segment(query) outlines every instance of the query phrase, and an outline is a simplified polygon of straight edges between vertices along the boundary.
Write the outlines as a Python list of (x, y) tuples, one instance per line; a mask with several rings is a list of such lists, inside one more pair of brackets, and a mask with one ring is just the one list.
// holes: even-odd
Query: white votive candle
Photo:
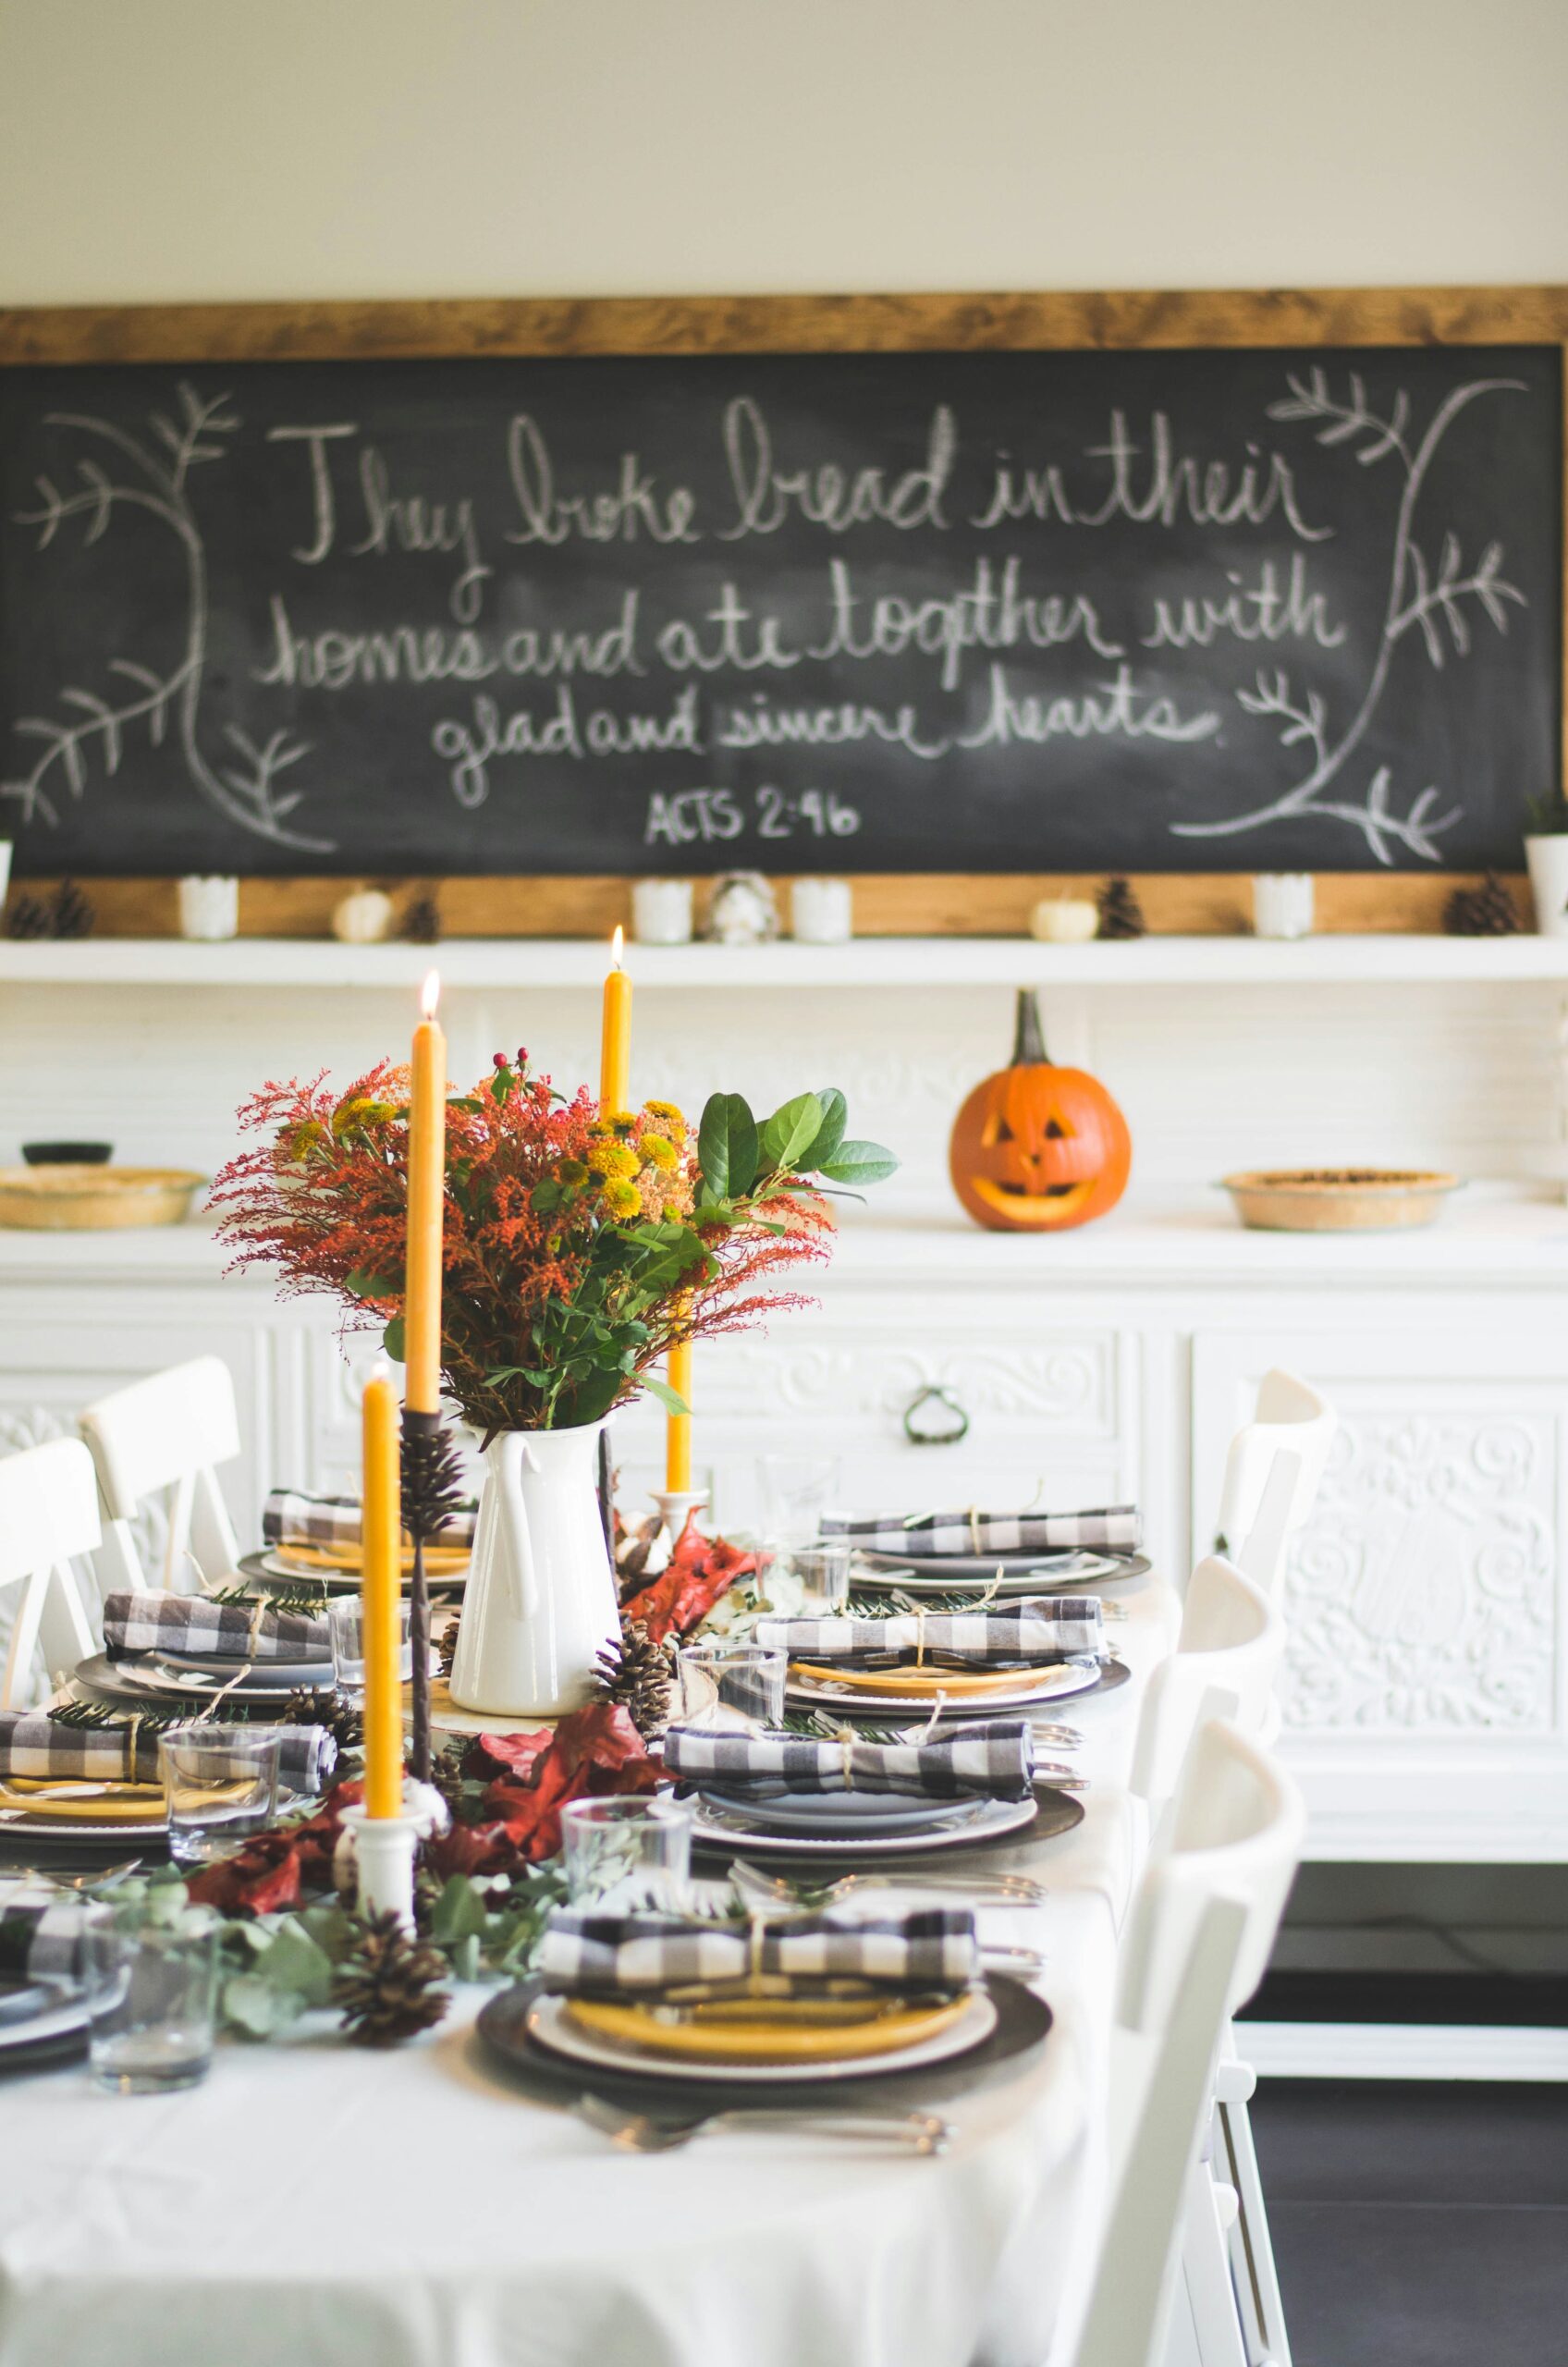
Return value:
[(852, 938), (852, 891), (850, 881), (839, 878), (813, 877), (796, 879), (791, 889), (791, 928), (794, 938), (800, 942), (824, 945), (844, 943)]

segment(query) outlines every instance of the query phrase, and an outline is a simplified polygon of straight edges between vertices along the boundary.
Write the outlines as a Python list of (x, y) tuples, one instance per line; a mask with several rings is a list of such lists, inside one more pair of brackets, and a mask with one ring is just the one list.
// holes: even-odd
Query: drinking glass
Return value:
[[(330, 1604), (328, 1614), (336, 1689), (353, 1699), (362, 1699), (364, 1689), (364, 1626), (362, 1599), (356, 1593)], [(403, 1600), (398, 1611), (401, 1676), (406, 1683), (410, 1674), (410, 1605)]]
[(598, 1797), (569, 1801), (561, 1809), (562, 1846), (570, 1896), (574, 1904), (593, 1903), (610, 1907), (654, 1907), (680, 1913), (688, 1904), (692, 1803), (666, 1795)]
[(764, 1537), (768, 1543), (792, 1546), (813, 1542), (819, 1536), (822, 1514), (831, 1505), (839, 1485), (840, 1462), (833, 1455), (767, 1454), (759, 1458), (757, 1466), (764, 1504)]
[(229, 1855), (249, 1837), (270, 1827), (276, 1815), (281, 1736), (276, 1729), (193, 1722), (172, 1728), (159, 1739), (159, 1761), (167, 1811), (170, 1854), (177, 1866), (202, 1867)]
[(156, 2093), (194, 2085), (206, 2076), (212, 2061), (219, 1929), (216, 1917), (153, 1893), (145, 1900), (92, 1917), (85, 1939), (92, 2077), (100, 2087), (120, 2094)]
[(682, 1647), (678, 1657), (676, 1723), (740, 1731), (778, 1727), (782, 1723), (788, 1656), (782, 1649), (721, 1637), (707, 1637)]
[(800, 1615), (812, 1618), (843, 1614), (848, 1603), (852, 1548), (847, 1539), (779, 1547), (766, 1563), (762, 1575), (764, 1591), (767, 1590), (775, 1576), (793, 1579), (800, 1588)]

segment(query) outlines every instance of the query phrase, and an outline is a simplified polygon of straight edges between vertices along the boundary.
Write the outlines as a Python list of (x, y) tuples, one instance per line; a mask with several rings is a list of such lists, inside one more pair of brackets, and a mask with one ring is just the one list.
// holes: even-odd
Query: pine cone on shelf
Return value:
[(460, 1625), (459, 1616), (454, 1613), (448, 1620), (437, 1642), (437, 1651), (440, 1674), (449, 1681), (455, 1659)]
[(52, 933), (50, 907), (41, 899), (25, 893), (16, 897), (5, 913), (5, 933), (10, 939), (30, 941), (47, 938)]
[(1098, 937), (1103, 939), (1126, 939), (1139, 938), (1147, 933), (1147, 926), (1139, 900), (1126, 876), (1116, 875), (1108, 878), (1098, 892), (1096, 902), (1098, 916)]
[(50, 934), (58, 940), (84, 939), (92, 933), (96, 920), (95, 909), (78, 884), (69, 878), (62, 880), (52, 901), (50, 911)]
[(599, 1654), (594, 1686), (595, 1699), (626, 1707), (643, 1739), (650, 1739), (662, 1733), (668, 1722), (673, 1679), (672, 1662), (664, 1645), (652, 1639), (643, 1622), (623, 1621), (620, 1645), (604, 1648)]
[(331, 2001), (342, 2011), (345, 2033), (354, 2043), (386, 2047), (432, 2027), (445, 2016), (449, 2004), (447, 1964), (435, 1948), (405, 1932), (396, 1914), (388, 1912), (356, 1920), (355, 1942), (333, 1972)]
[(440, 941), (442, 935), (442, 923), (438, 899), (429, 892), (417, 896), (407, 907), (403, 916), (400, 933), (405, 941), (419, 944), (435, 944)]
[(1456, 889), (1448, 901), (1443, 916), (1444, 933), (1470, 937), (1505, 936), (1521, 932), (1521, 924), (1514, 901), (1506, 884), (1495, 871), (1488, 870), (1479, 887)]

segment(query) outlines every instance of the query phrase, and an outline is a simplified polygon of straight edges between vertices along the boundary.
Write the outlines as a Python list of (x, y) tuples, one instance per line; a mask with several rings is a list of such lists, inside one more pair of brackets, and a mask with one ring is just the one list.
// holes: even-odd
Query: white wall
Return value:
[(1568, 6), (1563, 0), (0, 0), (0, 303), (405, 294), (1535, 281), (1568, 277)]

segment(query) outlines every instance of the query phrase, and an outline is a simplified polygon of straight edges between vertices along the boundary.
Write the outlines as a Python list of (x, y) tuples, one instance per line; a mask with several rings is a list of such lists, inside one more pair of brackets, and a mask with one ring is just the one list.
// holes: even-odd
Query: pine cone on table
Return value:
[(437, 1651), (440, 1674), (449, 1681), (455, 1659), (460, 1626), (460, 1617), (455, 1613), (447, 1622), (437, 1642)]
[(67, 877), (61, 881), (50, 907), (51, 934), (57, 939), (80, 939), (90, 936), (94, 928), (96, 918), (95, 909), (77, 883)]
[(1503, 936), (1521, 932), (1521, 925), (1514, 901), (1505, 883), (1496, 872), (1488, 870), (1479, 887), (1456, 889), (1448, 901), (1442, 917), (1445, 933), (1471, 937)]
[(434, 944), (439, 942), (442, 935), (441, 916), (438, 900), (434, 894), (426, 893), (415, 898), (407, 908), (403, 917), (400, 934), (405, 941), (419, 944)]
[(388, 1912), (356, 1920), (356, 1936), (350, 1951), (335, 1968), (330, 2000), (342, 2011), (345, 2033), (353, 2043), (386, 2047), (432, 2027), (445, 2016), (449, 2004), (447, 1964), (435, 1948), (406, 1932), (395, 1913)]
[(1107, 879), (1097, 895), (1098, 935), (1101, 939), (1126, 939), (1139, 938), (1147, 933), (1147, 925), (1139, 901), (1126, 876), (1116, 875)]
[(363, 1721), (361, 1710), (331, 1688), (319, 1689), (306, 1686), (293, 1689), (287, 1698), (279, 1722), (288, 1725), (320, 1725), (332, 1735), (340, 1753), (363, 1748)]
[(601, 1650), (594, 1680), (594, 1699), (624, 1706), (645, 1741), (662, 1733), (668, 1722), (673, 1679), (671, 1658), (663, 1644), (653, 1641), (642, 1621), (623, 1622), (620, 1645)]

